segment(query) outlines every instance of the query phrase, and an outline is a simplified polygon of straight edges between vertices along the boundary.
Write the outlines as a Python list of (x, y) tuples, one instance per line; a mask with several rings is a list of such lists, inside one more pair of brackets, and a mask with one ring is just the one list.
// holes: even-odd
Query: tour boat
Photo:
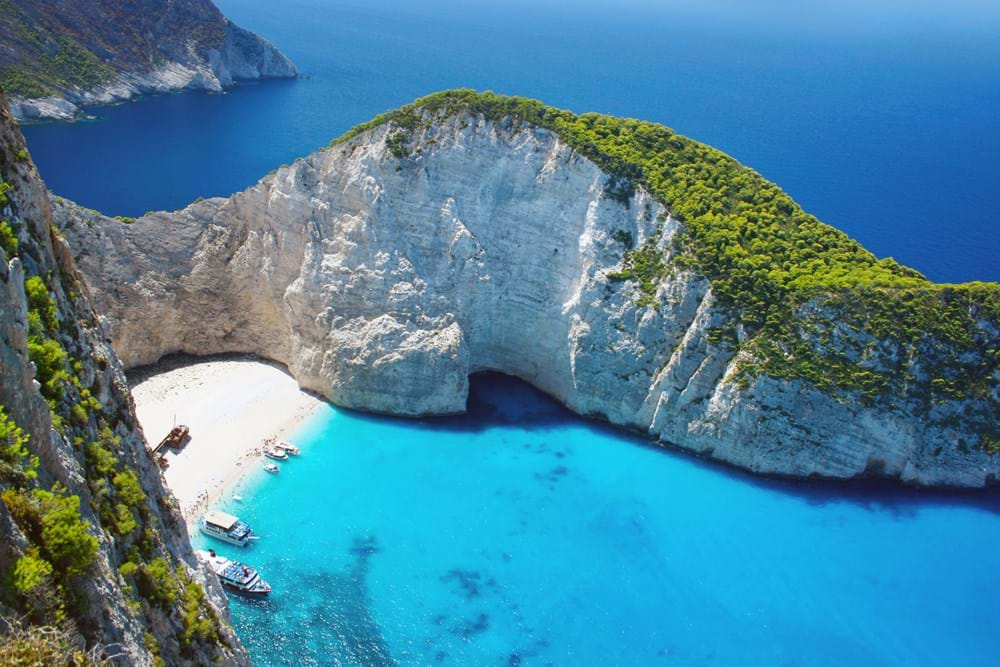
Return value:
[(280, 472), (280, 468), (274, 464), (269, 462), (265, 462), (264, 466), (263, 466), (266, 471), (273, 474), (276, 474)]
[(219, 578), (224, 587), (237, 593), (255, 596), (267, 596), (271, 590), (271, 586), (263, 580), (255, 569), (244, 564), (218, 555), (212, 549), (207, 552), (198, 552), (206, 560), (212, 570)]
[(300, 453), (300, 449), (293, 445), (284, 441), (280, 441), (276, 443), (275, 447), (285, 452), (290, 455), (298, 456)]
[(282, 450), (275, 447), (266, 447), (263, 452), (265, 456), (272, 459), (279, 460), (283, 461), (288, 459), (288, 455)]
[(229, 543), (239, 546), (244, 547), (252, 540), (256, 539), (249, 525), (232, 515), (216, 511), (208, 511), (197, 523), (202, 533)]

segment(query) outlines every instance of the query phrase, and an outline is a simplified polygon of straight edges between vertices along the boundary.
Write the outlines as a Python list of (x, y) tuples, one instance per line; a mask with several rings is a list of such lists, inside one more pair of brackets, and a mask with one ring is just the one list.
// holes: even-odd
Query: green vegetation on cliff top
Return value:
[[(428, 126), (430, 119), (465, 114), (548, 129), (609, 174), (609, 197), (623, 202), (640, 185), (662, 202), (683, 225), (668, 254), (657, 250), (656, 240), (625, 252), (622, 271), (612, 277), (633, 282), (641, 289), (640, 305), (655, 306), (656, 285), (674, 269), (690, 269), (710, 279), (719, 306), (729, 315), (733, 331), (714, 339), (742, 350), (739, 374), (747, 381), (757, 375), (804, 380), (829, 393), (858, 391), (865, 400), (911, 397), (929, 404), (949, 398), (988, 399), (1000, 356), (996, 330), (1000, 323), (1000, 285), (993, 283), (937, 284), (890, 258), (879, 259), (845, 234), (810, 215), (777, 186), (720, 151), (680, 135), (661, 124), (589, 113), (579, 115), (528, 99), (462, 89), (435, 93), (350, 130), (331, 145), (347, 142), (363, 132), (390, 122), (398, 130), (391, 135), (394, 156), (404, 158), (407, 139)], [(846, 335), (836, 324), (843, 323), (857, 335)], [(879, 349), (888, 340), (892, 351)]]

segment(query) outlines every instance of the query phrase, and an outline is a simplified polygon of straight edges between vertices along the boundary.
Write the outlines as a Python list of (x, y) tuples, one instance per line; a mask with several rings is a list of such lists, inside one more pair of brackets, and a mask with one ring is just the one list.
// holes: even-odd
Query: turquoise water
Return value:
[(195, 535), (195, 542), (257, 565), (276, 590), (265, 603), (231, 598), (237, 631), (259, 665), (996, 665), (1000, 645), (995, 621), (1000, 597), (1000, 500), (995, 496), (918, 495), (902, 490), (764, 481), (647, 445), (634, 438), (576, 418), (523, 383), (499, 376), (476, 376), (468, 417), (417, 422), (377, 418), (326, 407), (294, 438), (304, 451), (275, 477), (258, 470), (233, 491), (244, 499), (219, 505), (248, 519), (264, 538), (244, 551)]
[(200, 196), (226, 195), (247, 187), (280, 164), (312, 152), (357, 123), (433, 91), (453, 87), (472, 87), (528, 96), (580, 112), (596, 111), (657, 121), (728, 152), (782, 186), (809, 211), (852, 235), (881, 257), (890, 255), (940, 281), (1000, 280), (1000, 249), (995, 200), (1000, 188), (1000, 4), (994, 0), (756, 0), (750, 3), (733, 0), (422, 0), (219, 0), (218, 6), (236, 21), (268, 37), (295, 60), (304, 76), (299, 80), (247, 85), (225, 95), (192, 94), (152, 97), (134, 104), (93, 110), (96, 122), (27, 126), (28, 145), (52, 191), (113, 215), (137, 215), (149, 210), (180, 208)]

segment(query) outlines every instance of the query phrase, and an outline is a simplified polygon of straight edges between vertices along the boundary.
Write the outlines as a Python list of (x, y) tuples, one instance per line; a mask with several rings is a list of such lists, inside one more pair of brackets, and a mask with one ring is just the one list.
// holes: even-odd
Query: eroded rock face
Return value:
[(654, 308), (633, 283), (615, 281), (626, 248), (655, 237), (668, 258), (679, 223), (648, 194), (640, 190), (624, 203), (608, 187), (608, 177), (549, 131), (466, 114), (437, 119), (401, 147), (391, 126), (383, 125), (281, 169), (233, 198), (202, 201), (176, 213), (153, 213), (127, 225), (62, 202), (56, 212), (102, 312), (109, 318), (115, 349), (127, 365), (151, 363), (167, 353), (251, 352), (285, 363), (303, 387), (317, 391), (338, 405), (401, 415), (443, 414), (464, 411), (470, 373), (490, 369), (518, 376), (558, 398), (576, 412), (649, 433), (657, 439), (762, 473), (848, 477), (871, 473), (926, 484), (981, 486), (996, 476), (1000, 464), (980, 450), (958, 449), (956, 434), (902, 408), (889, 413), (839, 401), (802, 384), (762, 377), (742, 387), (735, 382), (733, 349), (710, 342), (710, 331), (727, 323), (707, 280), (675, 266), (658, 286)]

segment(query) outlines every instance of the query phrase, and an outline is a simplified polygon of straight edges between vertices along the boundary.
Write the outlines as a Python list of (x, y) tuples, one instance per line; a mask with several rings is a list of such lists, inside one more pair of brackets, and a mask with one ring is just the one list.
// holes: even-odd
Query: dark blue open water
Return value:
[(764, 481), (646, 445), (641, 441), (577, 418), (522, 383), (499, 376), (475, 377), (468, 417), (414, 422), (373, 417), (327, 407), (295, 436), (303, 455), (282, 464), (278, 477), (257, 468), (220, 506), (249, 520), (264, 537), (244, 551), (195, 535), (196, 543), (258, 565), (275, 590), (264, 603), (233, 598), (231, 607), (239, 634), (259, 665), (550, 665), (883, 666), (992, 666), (1000, 655), (996, 618), (1000, 596), (1000, 497), (980, 495), (927, 495), (909, 491)]
[(271, 38), (296, 61), (305, 77), (297, 81), (250, 85), (225, 95), (186, 94), (94, 111), (98, 123), (27, 127), (29, 145), (51, 189), (110, 214), (138, 214), (151, 209), (182, 207), (198, 196), (224, 195), (246, 187), (279, 164), (311, 152), (355, 124), (434, 90), (462, 86), (530, 96), (577, 111), (596, 111), (660, 121), (688, 135), (724, 149), (784, 187), (810, 211), (853, 235), (879, 255), (891, 255), (938, 280), (1000, 279), (1000, 238), (996, 205), (1000, 179), (1000, 4), (992, 0), (843, 0), (834, 3), (823, 0), (695, 0), (459, 1), (219, 0), (220, 7), (236, 21)]
[[(232, 602), (235, 624), (259, 665), (420, 665), (996, 665), (1000, 657), (996, 624), (1000, 591), (1000, 512), (996, 495), (929, 495), (867, 488), (766, 482), (668, 452), (575, 418), (520, 383), (492, 377), (476, 381), (472, 412), (467, 418), (425, 422), (387, 420), (327, 408), (297, 435), (304, 455), (283, 465), (279, 478), (252, 474), (223, 506), (249, 518), (265, 538), (240, 555), (261, 568), (276, 590), (267, 603)], [(95, 111), (95, 122), (26, 127), (31, 152), (53, 190), (111, 214), (134, 214), (240, 190), (280, 163), (310, 152), (357, 123), (435, 89), (465, 86), (537, 97), (553, 105), (654, 119), (728, 151), (785, 187), (811, 211), (855, 236), (880, 255), (892, 255), (938, 280), (1000, 279), (996, 202), (1000, 189), (1000, 12), (995, 2), (761, 0), (755, 3), (715, 0), (527, 3), (393, 2), (346, 3), (316, 0), (222, 0), (219, 5), (237, 21), (270, 37), (298, 62), (303, 79), (248, 85), (226, 95), (178, 94)]]

